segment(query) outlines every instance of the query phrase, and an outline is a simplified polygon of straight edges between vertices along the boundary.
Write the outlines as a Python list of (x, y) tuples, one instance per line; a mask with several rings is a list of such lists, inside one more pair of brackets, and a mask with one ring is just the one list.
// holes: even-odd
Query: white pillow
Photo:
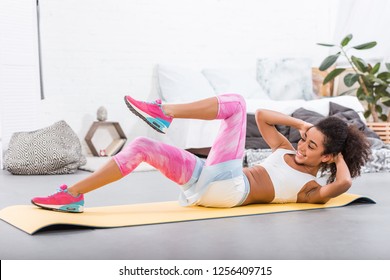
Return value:
[(264, 58), (262, 59), (258, 59), (257, 64), (257, 81), (264, 89), (271, 99), (278, 100), (301, 99), (310, 100), (314, 98), (314, 94), (312, 88), (312, 82), (311, 61), (306, 58)]
[(236, 93), (241, 94), (244, 98), (263, 99), (270, 99), (269, 97), (256, 80), (256, 72), (249, 69), (204, 69), (202, 72), (207, 79), (213, 87), (216, 93), (216, 94), (229, 93)]
[(157, 65), (157, 75), (159, 86), (159, 92), (160, 96), (163, 101), (175, 103), (182, 102), (189, 102), (213, 96), (216, 96), (212, 87), (200, 71), (196, 71), (175, 66), (169, 65)]

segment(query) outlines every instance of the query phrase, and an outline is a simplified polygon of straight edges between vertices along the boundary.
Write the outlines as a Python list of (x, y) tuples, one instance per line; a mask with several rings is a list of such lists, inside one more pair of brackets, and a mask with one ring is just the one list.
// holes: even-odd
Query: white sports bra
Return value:
[(308, 182), (316, 179), (316, 177), (312, 175), (296, 170), (291, 167), (285, 162), (284, 157), (285, 154), (295, 154), (296, 152), (291, 150), (283, 149), (277, 149), (261, 163), (259, 165), (263, 166), (267, 172), (273, 184), (274, 189), (275, 193), (275, 197), (271, 203), (280, 203), (297, 202), (297, 195), (304, 185)]

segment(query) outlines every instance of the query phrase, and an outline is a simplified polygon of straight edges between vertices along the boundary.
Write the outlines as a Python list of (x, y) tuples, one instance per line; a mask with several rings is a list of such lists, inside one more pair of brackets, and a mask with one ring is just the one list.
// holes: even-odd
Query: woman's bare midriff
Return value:
[(245, 167), (243, 171), (247, 177), (250, 185), (250, 190), (249, 194), (247, 198), (242, 205), (257, 203), (270, 203), (274, 198), (275, 194), (273, 185), (271, 180), (267, 172), (264, 167), (258, 165), (252, 167), (246, 168)]

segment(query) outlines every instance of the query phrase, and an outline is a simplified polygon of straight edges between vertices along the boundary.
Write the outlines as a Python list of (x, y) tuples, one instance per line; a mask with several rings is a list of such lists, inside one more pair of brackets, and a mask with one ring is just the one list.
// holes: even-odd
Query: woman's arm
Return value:
[(339, 155), (334, 156), (333, 161), (336, 165), (336, 176), (335, 181), (322, 187), (320, 191), (322, 197), (331, 198), (335, 197), (343, 193), (344, 193), (351, 187), (352, 183), (352, 179), (347, 165), (341, 153), (337, 154)]
[(340, 153), (334, 157), (333, 161), (336, 165), (336, 177), (335, 181), (329, 184), (325, 185), (321, 187), (317, 182), (311, 181), (305, 185), (299, 193), (297, 202), (316, 203), (325, 203), (331, 199), (340, 195), (344, 193), (351, 187), (352, 183), (351, 175), (347, 166), (341, 153)]
[(280, 148), (288, 149), (293, 151), (293, 147), (286, 137), (281, 134), (276, 128), (275, 125), (283, 125), (293, 127), (297, 129), (302, 133), (306, 132), (308, 128), (309, 128), (313, 125), (304, 121), (278, 112), (262, 109), (258, 109), (255, 116), (258, 128), (261, 134), (265, 141), (270, 147), (273, 150)]

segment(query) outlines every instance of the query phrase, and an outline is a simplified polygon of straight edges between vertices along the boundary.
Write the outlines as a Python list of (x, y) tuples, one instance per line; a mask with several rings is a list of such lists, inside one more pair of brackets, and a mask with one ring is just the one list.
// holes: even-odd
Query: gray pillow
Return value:
[[(324, 116), (316, 112), (308, 110), (303, 108), (298, 108), (291, 116), (305, 121), (313, 124), (314, 125), (320, 121), (321, 120), (325, 118)], [(290, 129), (289, 136), (288, 138), (291, 143), (298, 143), (298, 142), (301, 138), (301, 136), (298, 130), (292, 127)]]
[[(254, 114), (247, 114), (247, 120), (246, 141), (245, 148), (248, 149), (269, 149), (268, 145), (263, 138), (258, 129)], [(280, 125), (276, 126), (277, 130), (287, 138), (288, 138), (290, 128), (287, 126), (283, 126)]]
[(335, 116), (343, 120), (349, 124), (350, 125), (354, 125), (368, 137), (373, 138), (380, 139), (378, 135), (372, 130), (366, 126), (366, 125), (361, 119), (357, 112), (350, 108), (345, 107), (336, 103), (330, 102), (329, 105), (329, 115), (331, 116)]

